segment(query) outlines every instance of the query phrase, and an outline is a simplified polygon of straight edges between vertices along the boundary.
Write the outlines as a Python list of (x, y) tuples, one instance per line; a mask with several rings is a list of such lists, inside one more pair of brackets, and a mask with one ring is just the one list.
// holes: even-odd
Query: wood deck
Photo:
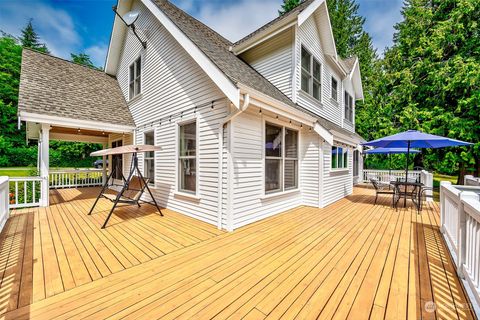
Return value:
[[(56, 190), (53, 199), (55, 203), (48, 208), (15, 211), (0, 237), (1, 254), (0, 265), (0, 314), (7, 319), (103, 318), (222, 319), (311, 319), (383, 319), (470, 319), (474, 318), (439, 230), (438, 204), (429, 204), (420, 215), (411, 209), (393, 210), (388, 205), (389, 199), (385, 197), (374, 207), (372, 190), (356, 188), (355, 194), (324, 209), (301, 207), (239, 229), (232, 233), (225, 233), (212, 226), (168, 210), (162, 218), (148, 204), (141, 208), (125, 207), (114, 216), (106, 230), (99, 230), (110, 204), (104, 201), (96, 214), (86, 216), (97, 188)], [(430, 301), (435, 302), (436, 309), (425, 309)]]

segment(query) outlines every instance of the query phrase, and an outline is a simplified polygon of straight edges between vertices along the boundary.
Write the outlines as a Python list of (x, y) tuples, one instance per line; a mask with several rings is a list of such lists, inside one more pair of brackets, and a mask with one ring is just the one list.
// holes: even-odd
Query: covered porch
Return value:
[(231, 233), (220, 231), (213, 226), (166, 209), (164, 218), (154, 213), (148, 204), (139, 208), (125, 207), (118, 211), (106, 229), (99, 229), (110, 203), (104, 202), (95, 214), (87, 217), (87, 212), (94, 200), (97, 188), (50, 190), (51, 205), (46, 208), (30, 208), (14, 210), (0, 237), (1, 257), (0, 311), (6, 319), (45, 318), (146, 318), (159, 317), (163, 319), (192, 317), (203, 318), (299, 319), (322, 318), (379, 319), (383, 318), (414, 319), (475, 319), (473, 312), (439, 229), (439, 208), (437, 202), (429, 202), (419, 215), (411, 208), (395, 210), (390, 207), (388, 198), (382, 198), (379, 204), (373, 206), (374, 194), (370, 189), (357, 187), (352, 195), (325, 208), (300, 207), (241, 228)]

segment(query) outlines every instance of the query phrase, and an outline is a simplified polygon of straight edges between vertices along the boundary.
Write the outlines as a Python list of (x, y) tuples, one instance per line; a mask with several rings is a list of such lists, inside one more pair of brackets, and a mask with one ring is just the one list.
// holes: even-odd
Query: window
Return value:
[[(154, 181), (155, 175), (155, 153), (154, 151), (150, 151), (145, 153), (144, 160), (144, 176), (149, 179), (149, 183), (154, 184), (155, 180)], [(149, 131), (151, 132), (146, 132), (144, 135), (144, 144), (150, 145), (154, 145), (155, 143), (154, 135), (154, 131)]]
[(359, 156), (360, 154), (358, 150), (355, 150), (353, 153), (353, 176), (356, 177), (359, 175)]
[(179, 125), (179, 191), (191, 193), (196, 193), (196, 159), (197, 155), (196, 146), (197, 131), (196, 126), (196, 122), (190, 122), (190, 123)]
[(129, 98), (130, 100), (136, 96), (141, 93), (141, 57), (139, 57), (130, 65), (129, 70)]
[(301, 89), (306, 92), (313, 96), (315, 99), (320, 100), (321, 98), (321, 65), (302, 45), (301, 52)]
[(294, 189), (298, 188), (298, 132), (284, 127), (268, 123), (266, 123), (265, 130), (265, 192), (268, 193), (279, 191)]
[(343, 169), (348, 168), (348, 150), (349, 149), (340, 147), (334, 146), (332, 147), (331, 164), (331, 168), (334, 169)]
[(332, 77), (331, 86), (331, 97), (336, 101), (338, 101), (338, 83), (336, 79)]
[[(122, 179), (123, 169), (123, 155), (121, 154), (114, 154), (116, 155), (112, 155), (112, 170), (115, 170), (113, 176), (114, 179), (120, 180)], [(122, 140), (112, 141), (112, 148), (120, 147), (124, 144)]]
[(345, 119), (350, 120), (348, 121), (353, 122), (353, 97), (350, 95), (345, 91), (345, 99), (344, 103), (345, 107)]

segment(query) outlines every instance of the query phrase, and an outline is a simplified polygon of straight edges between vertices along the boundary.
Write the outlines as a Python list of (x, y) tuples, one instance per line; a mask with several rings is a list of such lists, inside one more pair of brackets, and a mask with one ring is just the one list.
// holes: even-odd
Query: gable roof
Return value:
[(159, 9), (203, 52), (230, 80), (230, 81), (236, 85), (240, 83), (244, 85), (255, 89), (264, 94), (268, 95), (273, 98), (287, 104), (294, 104), (291, 100), (275, 86), (249, 65), (228, 49), (232, 46), (232, 43), (210, 28), (178, 8), (170, 2), (166, 0), (152, 0)]
[(32, 114), (36, 114), (80, 120), (93, 121), (125, 126), (134, 127), (134, 122), (116, 79), (101, 71), (29, 49), (24, 48), (22, 54), (21, 74), (19, 92), (18, 111), (20, 115), (24, 112)]

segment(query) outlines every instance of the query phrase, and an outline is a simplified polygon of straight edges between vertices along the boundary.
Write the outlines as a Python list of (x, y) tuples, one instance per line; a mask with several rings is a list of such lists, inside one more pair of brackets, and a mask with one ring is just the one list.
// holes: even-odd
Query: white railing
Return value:
[(453, 186), (448, 182), (441, 182), (440, 190), (441, 204), (441, 230), (451, 252), (455, 262), (458, 275), (465, 281), (468, 293), (472, 301), (476, 306), (477, 313), (480, 302), (480, 187)]
[(49, 187), (54, 189), (59, 188), (86, 187), (93, 186), (102, 186), (102, 169), (76, 169), (74, 170), (53, 170), (49, 172)]
[(15, 208), (30, 207), (39, 206), (40, 202), (41, 192), (41, 184), (42, 178), (38, 177), (9, 177), (9, 203), (11, 208)]
[[(378, 180), (381, 182), (388, 183), (397, 179), (398, 178), (405, 178), (405, 170), (390, 170), (392, 171), (386, 170), (364, 169), (363, 172), (363, 182), (366, 183), (370, 182), (370, 179), (373, 178)], [(409, 176), (408, 174), (409, 179), (418, 179), (420, 176), (422, 171), (409, 171)]]
[(466, 175), (464, 178), (464, 185), (469, 186), (480, 186), (480, 178), (472, 176), (473, 175)]
[(0, 231), (2, 231), (4, 226), (6, 222), (9, 217), (9, 178), (5, 176), (0, 176)]

